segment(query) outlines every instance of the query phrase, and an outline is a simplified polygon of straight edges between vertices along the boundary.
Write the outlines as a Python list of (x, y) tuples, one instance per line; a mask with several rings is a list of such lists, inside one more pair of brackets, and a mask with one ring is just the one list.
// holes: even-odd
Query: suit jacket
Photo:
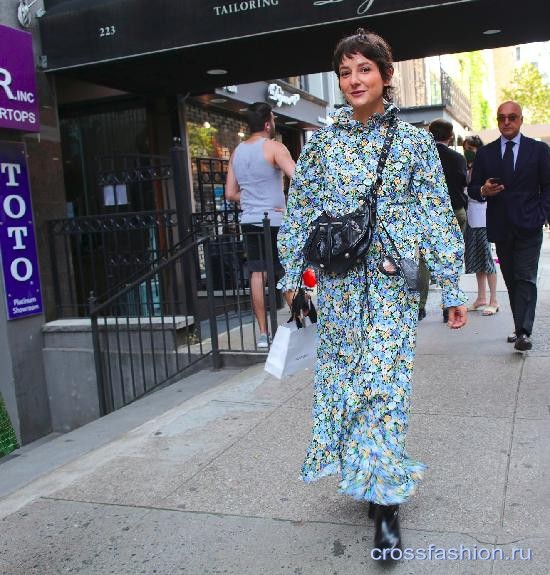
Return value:
[(513, 226), (519, 229), (534, 230), (542, 227), (546, 219), (550, 217), (550, 150), (549, 145), (521, 135), (512, 183), (503, 182), (506, 188), (497, 195), (487, 198), (481, 197), (480, 188), (489, 177), (503, 177), (503, 164), (500, 138), (481, 148), (477, 152), (473, 166), (471, 179), (468, 189), (468, 195), (479, 201), (487, 201), (487, 233), (489, 241), (495, 242), (505, 240)]
[(463, 155), (453, 150), (446, 145), (441, 143), (437, 143), (437, 148), (442, 166), (453, 209), (467, 208), (467, 197), (464, 192), (467, 181), (467, 168), (466, 161)]

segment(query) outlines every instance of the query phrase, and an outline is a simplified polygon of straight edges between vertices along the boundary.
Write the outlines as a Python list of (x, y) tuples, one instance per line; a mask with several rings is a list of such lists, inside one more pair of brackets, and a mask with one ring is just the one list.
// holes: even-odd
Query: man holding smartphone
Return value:
[(468, 193), (476, 201), (487, 201), (487, 238), (495, 244), (503, 277), (506, 284), (515, 325), (514, 333), (508, 336), (508, 342), (515, 343), (515, 350), (526, 351), (532, 349), (531, 334), (534, 322), (537, 294), (536, 280), (545, 219), (550, 218), (550, 149), (548, 145), (522, 135), (520, 129), (523, 122), (521, 105), (512, 101), (507, 101), (498, 106), (497, 121), (501, 137), (478, 151), (474, 163)]

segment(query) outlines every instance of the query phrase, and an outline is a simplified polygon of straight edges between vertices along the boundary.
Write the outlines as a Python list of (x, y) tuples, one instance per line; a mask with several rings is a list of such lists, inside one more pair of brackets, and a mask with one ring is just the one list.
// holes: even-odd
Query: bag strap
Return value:
[(386, 162), (397, 127), (398, 122), (396, 118), (392, 117), (389, 123), (389, 125), (382, 148), (379, 159), (376, 172), (377, 176), (373, 189), (375, 198), (377, 197), (376, 191), (382, 186), (383, 180), (383, 172)]
[[(378, 221), (377, 214), (377, 205), (378, 191), (381, 187), (383, 182), (383, 173), (397, 127), (398, 121), (396, 117), (392, 116), (389, 121), (387, 130), (377, 166), (375, 183), (370, 194), (372, 198), (372, 202), (370, 208), (375, 230)], [(368, 271), (366, 261), (364, 261), (365, 287), (367, 309), (370, 317), (371, 312), (369, 294), (369, 282)], [(368, 252), (372, 239), (371, 235), (366, 251)]]
[(374, 194), (375, 224), (379, 224), (389, 240), (398, 257), (401, 257), (394, 242), (387, 230), (382, 221), (378, 219), (376, 211), (377, 207), (378, 191), (381, 187), (382, 183), (382, 175), (385, 165), (397, 127), (398, 122), (396, 118), (392, 117), (385, 139), (378, 164), (377, 171), (377, 179), (373, 190)]
[[(373, 212), (376, 220), (376, 210), (377, 190), (382, 186), (383, 180), (383, 172), (391, 147), (395, 133), (397, 129), (398, 122), (396, 117), (392, 116), (390, 120), (378, 162), (376, 172), (376, 178), (375, 183), (372, 189), (374, 198), (373, 207)], [(302, 276), (307, 266), (307, 262), (304, 260), (292, 302), (291, 309), (302, 282)]]
[(381, 220), (378, 222), (384, 232), (386, 236), (389, 240), (393, 249), (399, 259), (401, 257), (400, 253), (393, 239), (389, 233)]

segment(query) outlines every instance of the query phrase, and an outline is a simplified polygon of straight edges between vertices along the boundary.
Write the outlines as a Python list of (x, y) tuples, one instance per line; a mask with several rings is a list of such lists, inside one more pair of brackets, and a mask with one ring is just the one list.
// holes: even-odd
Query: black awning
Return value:
[[(445, 2), (425, 0), (156, 0), (50, 0), (46, 5), (46, 15), (41, 18), (42, 47), (49, 71), (64, 71), (75, 77), (134, 92), (201, 92), (217, 86), (329, 70), (331, 50), (338, 38), (360, 26), (375, 30), (388, 39), (397, 60), (549, 39), (550, 30), (542, 0), (523, 0), (519, 10), (516, 0), (452, 0)], [(220, 77), (209, 76), (206, 71), (213, 68), (225, 69), (230, 73)], [(482, 33), (490, 29), (502, 30), (499, 34), (489, 35)]]

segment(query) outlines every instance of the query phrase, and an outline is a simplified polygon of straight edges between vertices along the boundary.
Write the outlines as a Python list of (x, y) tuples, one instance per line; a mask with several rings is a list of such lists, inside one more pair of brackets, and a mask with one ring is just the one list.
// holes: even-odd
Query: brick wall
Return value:
[[(232, 152), (240, 142), (248, 137), (249, 133), (244, 116), (230, 115), (230, 113), (221, 113), (196, 105), (189, 104), (186, 109), (187, 119), (187, 127), (190, 137), (190, 150), (192, 162), (193, 186), (196, 203), (199, 210), (198, 193), (198, 178), (195, 157), (210, 157), (228, 160)], [(210, 129), (204, 127), (205, 121), (210, 125)], [(239, 132), (245, 136), (239, 137)]]
[(188, 105), (187, 110), (187, 122), (202, 127), (204, 122), (208, 122), (212, 129), (212, 157), (229, 159), (230, 154), (242, 139), (238, 134), (240, 132), (245, 134), (245, 138), (248, 137), (248, 130), (244, 116), (235, 116), (219, 113), (208, 109), (193, 105)]

